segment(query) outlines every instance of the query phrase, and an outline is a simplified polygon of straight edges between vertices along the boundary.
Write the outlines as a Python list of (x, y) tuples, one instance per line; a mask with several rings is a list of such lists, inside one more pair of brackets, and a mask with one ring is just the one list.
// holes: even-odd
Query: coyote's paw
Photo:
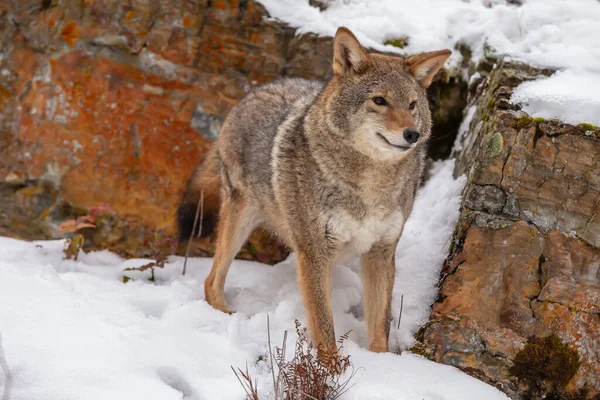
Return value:
[(209, 302), (210, 305), (217, 310), (230, 315), (234, 313), (235, 312), (231, 310), (224, 304), (212, 304)]
[(232, 314), (234, 312), (229, 309), (225, 300), (224, 295), (217, 293), (209, 288), (205, 290), (205, 296), (207, 303), (216, 309), (220, 311), (228, 314)]
[(389, 351), (388, 342), (384, 339), (385, 340), (373, 341), (373, 342), (369, 344), (369, 350), (373, 352), (380, 353), (384, 353)]

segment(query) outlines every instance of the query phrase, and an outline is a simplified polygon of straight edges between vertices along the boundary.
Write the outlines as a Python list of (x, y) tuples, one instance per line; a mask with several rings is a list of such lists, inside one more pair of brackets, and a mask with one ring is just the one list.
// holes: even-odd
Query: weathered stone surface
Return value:
[[(438, 299), (432, 308), (431, 321), (419, 332), (420, 350), (434, 360), (454, 365), (498, 387), (516, 399), (542, 399), (550, 391), (557, 399), (560, 394), (590, 398), (600, 393), (600, 237), (600, 131), (584, 126), (572, 126), (558, 122), (533, 119), (508, 102), (512, 89), (520, 82), (548, 72), (496, 59), (497, 66), (488, 72), (483, 70), (484, 79), (470, 89), (470, 103), (477, 106), (477, 111), (457, 157), (456, 173), (468, 176), (460, 222), (456, 229), (450, 255), (444, 266)], [(542, 382), (534, 385), (522, 376), (512, 376), (510, 369), (516, 357), (531, 337), (545, 338), (555, 334), (578, 356), (580, 366), (564, 389), (559, 382)]]
[[(0, 27), (4, 45), (0, 59), (0, 153), (1, 202), (0, 234), (32, 239), (56, 237), (57, 222), (84, 213), (86, 209), (99, 204), (108, 204), (111, 208), (110, 218), (101, 219), (88, 244), (111, 249), (128, 256), (146, 256), (143, 242), (158, 228), (172, 232), (175, 211), (181, 190), (190, 172), (214, 139), (222, 119), (239, 98), (254, 84), (273, 78), (281, 71), (263, 74), (264, 59), (282, 59), (281, 30), (293, 38), (293, 30), (274, 24), (262, 25), (263, 9), (254, 3), (218, 2), (195, 4), (181, 1), (139, 2), (128, 3), (105, 1), (48, 3), (25, 1), (11, 4), (1, 11)], [(287, 252), (258, 229), (240, 256), (268, 261), (279, 261)], [(198, 47), (213, 42), (212, 28), (221, 28), (223, 40), (230, 45), (209, 51)], [(221, 54), (229, 55), (220, 67), (213, 70), (209, 64)], [(249, 60), (244, 68), (233, 68), (239, 58)], [(270, 45), (259, 36), (261, 32), (275, 39)], [(200, 253), (211, 254), (210, 242)], [(206, 18), (209, 13), (215, 14), (209, 25)]]
[(558, 228), (566, 232), (572, 232), (596, 247), (600, 247), (600, 223), (598, 213), (600, 201), (600, 150), (599, 146), (600, 130), (590, 131), (584, 126), (574, 126), (554, 121), (535, 120), (506, 102), (513, 87), (523, 80), (528, 80), (546, 71), (536, 71), (529, 67), (516, 64), (502, 64), (479, 86), (486, 91), (477, 98), (478, 114), (471, 124), (471, 131), (463, 140), (463, 150), (457, 159), (457, 174), (469, 173), (469, 179), (475, 186), (469, 187), (469, 191), (482, 202), (477, 186), (493, 186), (505, 193), (506, 202), (502, 212), (492, 211), (488, 207), (496, 209), (504, 197), (498, 193), (496, 205), (466, 204), (474, 209), (500, 214), (534, 223), (543, 233)]
[[(86, 212), (92, 205), (109, 204), (112, 210), (89, 240), (88, 245), (107, 247), (125, 255), (146, 255), (143, 239), (159, 228), (174, 233), (174, 216), (180, 192), (191, 171), (217, 136), (221, 123), (233, 105), (253, 87), (282, 75), (319, 79), (331, 78), (332, 39), (309, 34), (296, 35), (293, 28), (269, 19), (264, 7), (255, 1), (219, 0), (191, 2), (180, 0), (138, 1), (93, 0), (84, 2), (67, 0), (39, 1), (4, 2), (0, 8), (0, 115), (0, 234), (32, 239), (57, 237), (56, 225), (63, 220)], [(439, 144), (434, 143), (432, 152), (437, 158), (449, 151), (465, 100), (466, 85), (456, 85), (459, 79), (442, 73), (430, 91)], [(287, 253), (258, 229), (240, 256), (274, 262)], [(198, 254), (211, 254), (211, 245), (210, 241), (196, 245)]]

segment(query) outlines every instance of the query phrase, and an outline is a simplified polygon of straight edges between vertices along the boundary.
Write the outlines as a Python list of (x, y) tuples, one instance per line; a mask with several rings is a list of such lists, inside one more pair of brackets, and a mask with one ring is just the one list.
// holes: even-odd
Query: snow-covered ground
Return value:
[[(290, 331), (289, 344), (295, 341), (293, 330), (295, 317), (304, 323), (306, 315), (296, 283), (294, 256), (275, 266), (237, 260), (233, 263), (226, 287), (228, 301), (236, 313), (227, 315), (213, 309), (203, 299), (203, 281), (210, 268), (211, 259), (197, 258), (188, 260), (188, 274), (181, 276), (183, 259), (174, 256), (163, 270), (157, 270), (155, 284), (140, 277), (123, 284), (124, 268), (143, 265), (147, 260), (124, 260), (107, 251), (82, 254), (78, 262), (63, 260), (62, 241), (28, 242), (0, 237), (0, 395), (8, 378), (9, 396), (0, 399), (22, 400), (137, 399), (241, 399), (245, 396), (229, 366), (244, 367), (246, 363), (257, 377), (263, 400), (271, 397), (271, 377), (267, 364), (256, 360), (267, 352), (266, 315), (270, 317), (273, 345), (280, 345), (285, 330)], [(366, 334), (361, 315), (362, 289), (355, 260), (335, 268), (332, 295), (337, 335), (353, 330), (345, 347), (358, 371), (353, 381), (355, 385), (342, 399), (453, 400), (507, 399), (503, 393), (451, 367), (437, 364), (412, 354), (377, 354), (365, 350)], [(436, 284), (452, 231), (458, 217), (459, 197), (466, 179), (452, 179), (453, 160), (435, 163), (433, 176), (420, 193), (397, 250), (397, 276), (394, 292), (393, 314), (398, 316), (401, 294), (405, 297), (400, 330), (393, 321), (390, 344), (395, 350), (405, 349), (413, 343), (412, 335), (427, 318), (436, 293)]]
[[(310, 6), (308, 0), (259, 0), (264, 4), (271, 16), (299, 28), (299, 32), (310, 32), (331, 37), (339, 26), (346, 26), (354, 32), (363, 45), (374, 49), (409, 54), (446, 48), (455, 49), (456, 43), (464, 43), (472, 49), (474, 61), (482, 57), (486, 45), (497, 53), (537, 66), (566, 71), (565, 75), (545, 79), (538, 84), (522, 85), (513, 101), (524, 104), (526, 109), (533, 117), (556, 118), (575, 124), (584, 122), (600, 125), (600, 91), (597, 86), (600, 81), (600, 2), (595, 0), (523, 0), (523, 6), (510, 5), (504, 0), (321, 0), (330, 6), (324, 11)], [(401, 50), (385, 44), (385, 40), (408, 37), (408, 46)], [(460, 52), (454, 51), (448, 65), (456, 64), (461, 58)]]

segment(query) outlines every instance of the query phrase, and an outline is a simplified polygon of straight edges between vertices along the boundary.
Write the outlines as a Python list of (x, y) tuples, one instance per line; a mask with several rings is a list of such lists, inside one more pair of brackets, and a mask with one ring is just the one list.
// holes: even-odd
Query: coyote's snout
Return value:
[(296, 254), (298, 283), (306, 306), (312, 339), (322, 355), (336, 351), (333, 317), (330, 302), (331, 267), (342, 258), (360, 255), (364, 295), (364, 309), (370, 349), (379, 352), (387, 352), (391, 312), (391, 298), (395, 275), (395, 250), (405, 222), (410, 213), (423, 170), (426, 144), (431, 132), (431, 117), (425, 90), (451, 53), (448, 49), (404, 58), (367, 53), (348, 29), (339, 28), (334, 39), (333, 78), (325, 84), (299, 79), (281, 79), (255, 89), (232, 109), (222, 127), (218, 140), (189, 180), (178, 214), (181, 239), (191, 235), (196, 206), (203, 191), (204, 195), (204, 236), (217, 226), (216, 252), (212, 269), (205, 282), (206, 301), (220, 311), (229, 312), (224, 293), (225, 281), (230, 264), (250, 233), (259, 225), (263, 225), (287, 244)]

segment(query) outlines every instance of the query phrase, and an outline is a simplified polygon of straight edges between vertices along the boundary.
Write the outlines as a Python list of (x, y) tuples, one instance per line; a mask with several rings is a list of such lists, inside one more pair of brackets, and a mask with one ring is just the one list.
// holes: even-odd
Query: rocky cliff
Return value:
[[(221, 123), (233, 105), (251, 88), (279, 76), (298, 76), (315, 79), (328, 79), (331, 75), (332, 40), (308, 34), (296, 36), (295, 29), (270, 19), (262, 6), (255, 1), (209, 0), (196, 2), (163, 0), (154, 2), (95, 0), (90, 1), (49, 0), (12, 2), (0, 10), (0, 36), (3, 42), (0, 57), (0, 195), (0, 234), (30, 239), (57, 238), (57, 223), (84, 213), (91, 207), (106, 203), (111, 209), (98, 219), (99, 229), (86, 231), (88, 247), (107, 248), (129, 256), (147, 256), (144, 240), (160, 228), (172, 234), (175, 212), (181, 191), (189, 174), (216, 137)], [(466, 85), (445, 73), (430, 90), (439, 140), (432, 148), (432, 155), (438, 158), (448, 154), (464, 107)], [(288, 253), (258, 229), (240, 256), (268, 262), (278, 261)], [(200, 254), (210, 254), (213, 248), (209, 242), (196, 247)]]
[(464, 192), (461, 216), (441, 278), (439, 297), (432, 309), (431, 321), (417, 334), (422, 343), (414, 348), (436, 361), (456, 366), (498, 387), (515, 399), (536, 399), (540, 398), (579, 399), (591, 398), (600, 391), (600, 129), (585, 124), (577, 126), (531, 118), (509, 102), (511, 92), (518, 83), (551, 73), (517, 63), (492, 60), (481, 65), (495, 65), (491, 71), (481, 70), (482, 77), (472, 84), (469, 104), (473, 118), (458, 150), (456, 174), (467, 174), (468, 182)]

